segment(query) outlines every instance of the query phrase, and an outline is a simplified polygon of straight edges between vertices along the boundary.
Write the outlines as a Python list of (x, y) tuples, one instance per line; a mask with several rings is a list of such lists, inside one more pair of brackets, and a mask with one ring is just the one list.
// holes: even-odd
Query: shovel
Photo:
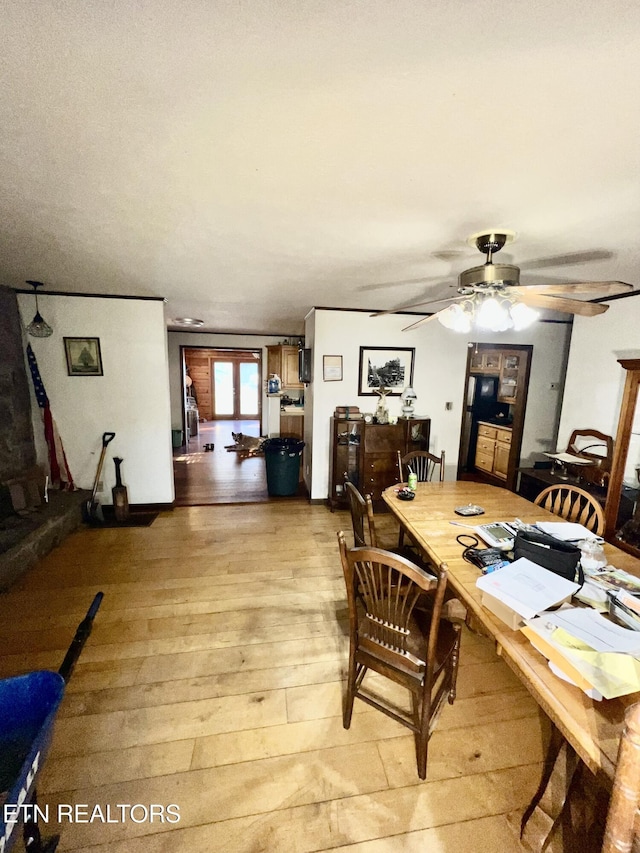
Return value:
[(102, 448), (95, 477), (91, 498), (85, 503), (83, 516), (85, 521), (104, 521), (104, 519), (101, 508), (96, 498), (97, 491), (102, 469), (107, 446), (115, 437), (115, 433), (111, 432), (105, 432), (102, 437)]

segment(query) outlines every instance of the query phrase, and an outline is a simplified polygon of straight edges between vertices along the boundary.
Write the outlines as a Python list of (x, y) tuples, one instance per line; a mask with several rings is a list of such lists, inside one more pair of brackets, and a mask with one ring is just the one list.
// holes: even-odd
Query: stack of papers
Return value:
[(577, 686), (594, 699), (611, 698), (640, 691), (640, 633), (616, 625), (591, 609), (567, 607), (554, 612), (544, 613), (528, 622), (522, 630), (532, 643), (547, 659), (552, 670), (561, 677)]
[(577, 542), (586, 539), (596, 539), (603, 542), (602, 537), (599, 537), (587, 528), (580, 524), (573, 522), (550, 522), (542, 521), (535, 524), (538, 529), (563, 541), (570, 542)]
[(479, 589), (501, 602), (525, 619), (531, 619), (537, 614), (568, 599), (579, 589), (579, 585), (549, 571), (525, 558), (520, 558), (511, 564), (478, 579), (476, 584)]

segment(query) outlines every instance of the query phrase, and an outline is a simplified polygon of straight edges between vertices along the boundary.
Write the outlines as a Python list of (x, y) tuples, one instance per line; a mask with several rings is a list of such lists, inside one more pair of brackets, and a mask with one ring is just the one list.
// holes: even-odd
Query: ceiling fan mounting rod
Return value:
[(507, 235), (502, 233), (487, 233), (479, 235), (476, 239), (476, 245), (479, 250), (486, 255), (486, 263), (491, 265), (493, 254), (499, 251), (503, 248), (507, 241)]

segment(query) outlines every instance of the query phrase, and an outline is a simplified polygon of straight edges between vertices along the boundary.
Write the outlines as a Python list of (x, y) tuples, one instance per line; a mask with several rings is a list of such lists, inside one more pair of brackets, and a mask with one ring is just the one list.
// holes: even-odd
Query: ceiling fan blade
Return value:
[(591, 262), (599, 260), (609, 260), (613, 255), (612, 251), (602, 250), (589, 251), (570, 253), (538, 259), (522, 263), (528, 272), (528, 270), (542, 269), (564, 265), (574, 265)]
[(363, 292), (385, 289), (389, 289), (393, 287), (401, 287), (414, 284), (425, 284), (433, 281), (437, 281), (441, 282), (443, 277), (441, 276), (431, 276), (429, 277), (423, 276), (416, 278), (410, 278), (399, 280), (378, 282), (360, 286), (356, 290)]
[(606, 312), (610, 306), (605, 304), (545, 295), (540, 293), (529, 293), (527, 287), (523, 288), (511, 288), (518, 291), (518, 300), (526, 305), (533, 307), (545, 308), (571, 314), (586, 316), (594, 316)]
[(432, 299), (422, 302), (414, 303), (396, 308), (373, 313), (368, 316), (375, 317), (407, 311), (414, 308), (423, 306), (453, 302), (458, 301), (460, 296), (446, 299)]
[(406, 331), (417, 328), (417, 327), (433, 320), (437, 318), (439, 314), (446, 310), (448, 310), (444, 308), (427, 316), (421, 318), (408, 326), (403, 328), (402, 331)]
[(619, 294), (630, 291), (634, 289), (633, 285), (618, 281), (602, 281), (598, 282), (589, 282), (543, 285), (521, 285), (510, 288), (518, 293), (526, 291), (528, 293), (556, 294), (589, 293), (594, 292), (606, 296)]

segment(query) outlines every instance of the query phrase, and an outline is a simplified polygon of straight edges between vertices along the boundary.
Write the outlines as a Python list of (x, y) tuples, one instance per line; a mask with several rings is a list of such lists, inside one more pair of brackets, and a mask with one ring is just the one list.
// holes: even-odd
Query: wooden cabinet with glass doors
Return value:
[(343, 486), (345, 473), (363, 494), (370, 494), (373, 501), (379, 501), (383, 490), (399, 481), (398, 452), (403, 456), (410, 451), (429, 450), (430, 418), (400, 418), (396, 424), (370, 424), (360, 420), (330, 419), (330, 447), (329, 502), (332, 510), (337, 506), (346, 506), (346, 497)]
[(517, 351), (505, 351), (502, 352), (502, 356), (498, 388), (498, 401), (501, 402), (511, 404), (515, 403), (519, 392), (519, 388), (522, 380), (522, 354)]
[(502, 355), (501, 351), (482, 349), (472, 354), (469, 371), (473, 374), (490, 375), (497, 375), (500, 373), (502, 361)]

